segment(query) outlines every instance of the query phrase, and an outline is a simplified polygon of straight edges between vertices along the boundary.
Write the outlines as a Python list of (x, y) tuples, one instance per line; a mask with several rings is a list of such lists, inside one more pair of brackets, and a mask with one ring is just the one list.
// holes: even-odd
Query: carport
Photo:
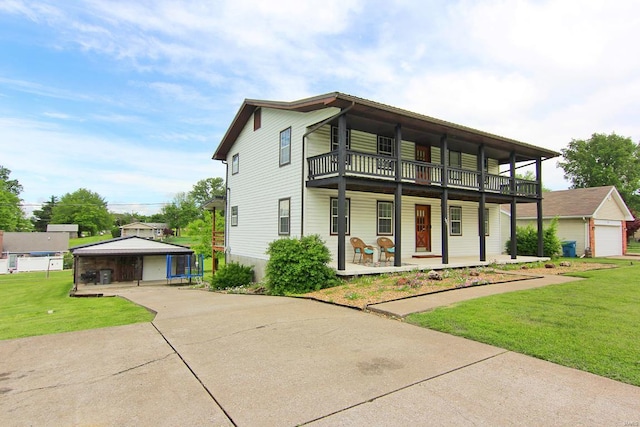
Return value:
[(188, 269), (194, 257), (194, 251), (187, 247), (174, 244), (155, 241), (134, 236), (128, 236), (74, 247), (70, 249), (74, 257), (74, 284), (85, 282), (108, 284), (113, 282), (154, 281), (167, 279), (170, 272), (172, 276), (178, 276)]

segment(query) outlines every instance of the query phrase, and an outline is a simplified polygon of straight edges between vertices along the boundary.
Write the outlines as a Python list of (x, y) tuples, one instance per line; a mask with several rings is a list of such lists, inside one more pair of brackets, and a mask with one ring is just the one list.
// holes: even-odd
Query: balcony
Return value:
[[(348, 150), (346, 155), (345, 174), (350, 177), (363, 177), (378, 180), (394, 181), (396, 176), (397, 160), (386, 156), (352, 151)], [(438, 164), (406, 160), (401, 160), (400, 165), (400, 178), (402, 182), (428, 186), (443, 186), (443, 166)], [(512, 190), (510, 177), (485, 173), (484, 192), (527, 197), (537, 197), (538, 182), (520, 179), (515, 180), (515, 191)], [(337, 152), (334, 151), (308, 158), (308, 180), (313, 180), (337, 176), (338, 172)], [(458, 188), (480, 191), (481, 174), (477, 171), (448, 167), (447, 187)]]

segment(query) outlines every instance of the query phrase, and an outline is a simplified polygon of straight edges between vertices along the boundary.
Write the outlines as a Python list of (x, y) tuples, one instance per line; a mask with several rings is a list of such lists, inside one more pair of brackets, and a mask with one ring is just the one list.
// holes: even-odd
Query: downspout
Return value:
[(229, 166), (226, 160), (222, 160), (222, 163), (226, 166), (225, 177), (225, 206), (224, 217), (225, 221), (224, 228), (224, 240), (223, 244), (224, 252), (224, 257), (225, 265), (227, 264), (228, 242), (230, 226), (229, 221), (230, 223), (230, 196), (231, 190), (229, 187), (228, 182)]
[(301, 214), (300, 237), (304, 237), (304, 227), (305, 185), (306, 181), (305, 174), (306, 169), (305, 142), (309, 134), (313, 133), (328, 123), (345, 114), (355, 106), (355, 102), (352, 102), (351, 105), (343, 109), (338, 113), (320, 122), (302, 135), (302, 147), (301, 176)]

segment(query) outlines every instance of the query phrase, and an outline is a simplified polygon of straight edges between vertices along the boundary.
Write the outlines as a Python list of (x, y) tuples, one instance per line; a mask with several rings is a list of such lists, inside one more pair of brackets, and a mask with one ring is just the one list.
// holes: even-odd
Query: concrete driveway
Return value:
[(236, 425), (240, 426), (347, 425), (439, 425), (459, 423), (485, 425), (637, 425), (640, 421), (640, 388), (485, 345), (370, 314), (306, 300), (248, 295), (228, 295), (165, 287), (150, 287), (119, 290), (121, 295), (158, 312), (153, 324), (141, 324), (14, 340), (0, 341), (0, 425)]

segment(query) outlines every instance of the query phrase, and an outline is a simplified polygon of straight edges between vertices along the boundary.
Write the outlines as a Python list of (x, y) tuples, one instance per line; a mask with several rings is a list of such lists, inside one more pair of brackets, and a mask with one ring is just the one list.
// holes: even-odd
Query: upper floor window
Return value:
[(385, 201), (377, 201), (377, 235), (393, 235), (393, 202)]
[(489, 236), (490, 234), (490, 230), (489, 213), (489, 209), (485, 209), (484, 214), (484, 228), (485, 236)]
[(389, 137), (383, 136), (377, 136), (377, 153), (382, 155), (393, 156), (395, 155), (395, 148), (394, 139)]
[(449, 166), (456, 168), (462, 168), (462, 157), (461, 152), (457, 151), (449, 151)]
[(258, 108), (254, 111), (253, 119), (254, 123), (254, 131), (260, 129), (261, 125), (261, 110), (262, 109)]
[(291, 127), (290, 127), (280, 132), (279, 157), (279, 162), (280, 166), (282, 166), (290, 163), (291, 159)]
[(451, 206), (449, 209), (449, 217), (450, 231), (450, 235), (455, 236), (462, 236), (462, 207), (458, 206)]
[(279, 199), (278, 216), (278, 235), (290, 235), (290, 197), (285, 199)]
[[(339, 140), (338, 138), (339, 134), (338, 127), (332, 125), (331, 130), (331, 151), (335, 151), (338, 150)], [(351, 146), (350, 135), (350, 130), (346, 128), (346, 146), (347, 150), (349, 150)]]
[(232, 174), (237, 174), (239, 171), (239, 154), (235, 154), (232, 158)]
[[(330, 198), (330, 225), (331, 223), (330, 234), (333, 235), (338, 235), (338, 198)], [(346, 235), (350, 235), (350, 199), (345, 199), (345, 207)]]

